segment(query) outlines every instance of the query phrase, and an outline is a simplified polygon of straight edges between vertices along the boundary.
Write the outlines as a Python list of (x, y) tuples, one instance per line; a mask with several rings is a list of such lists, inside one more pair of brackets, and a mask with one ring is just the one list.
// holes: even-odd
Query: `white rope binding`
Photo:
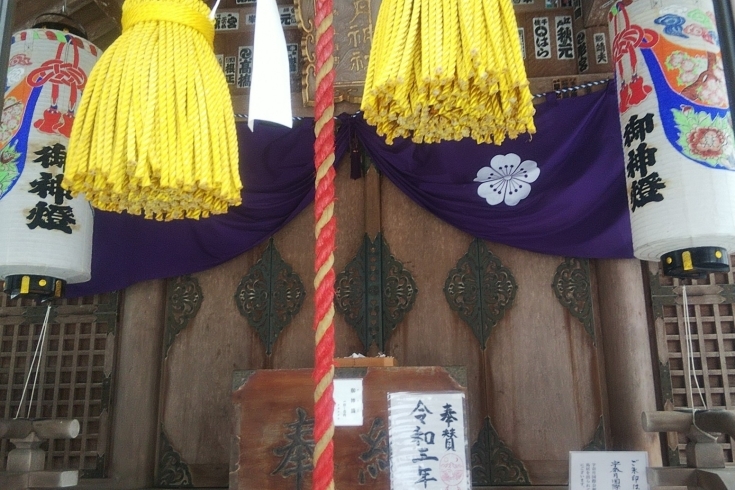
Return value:
[(52, 306), (49, 302), (42, 326), (38, 342), (36, 346), (26, 378), (17, 412), (14, 419), (19, 418), (31, 378), (33, 374), (33, 383), (28, 403), (28, 409), (26, 418), (30, 418), (39, 372), (41, 368), (41, 361), (42, 357), (48, 330), (48, 323)]
[[(706, 411), (707, 405), (697, 378), (695, 369), (694, 360), (693, 343), (692, 339), (691, 326), (688, 309), (688, 298), (685, 284), (682, 288), (683, 304), (685, 328), (686, 339), (688, 354), (688, 360), (690, 376), (694, 379), (694, 384), (696, 385), (699, 396), (702, 403), (702, 406)], [(689, 405), (692, 409), (692, 417), (694, 418), (695, 409), (693, 399), (693, 391), (690, 383), (687, 390), (688, 401)], [(700, 344), (700, 362), (702, 363), (706, 362), (702, 352), (702, 347)]]

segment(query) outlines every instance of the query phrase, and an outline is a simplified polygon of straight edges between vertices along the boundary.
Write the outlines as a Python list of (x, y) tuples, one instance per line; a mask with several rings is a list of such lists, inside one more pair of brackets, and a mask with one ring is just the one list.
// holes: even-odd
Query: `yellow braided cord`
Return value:
[(239, 156), (233, 109), (227, 85), (212, 49), (214, 30), (207, 6), (201, 0), (126, 0), (123, 9), (123, 33), (103, 55), (92, 71), (82, 98), (69, 143), (63, 185), (75, 195), (83, 193), (93, 206), (103, 210), (139, 214), (160, 220), (203, 217), (226, 212), (228, 207), (241, 204), (241, 185), (238, 162)]
[(365, 118), (390, 144), (396, 137), (409, 137), (418, 142), (434, 142), (471, 137), (479, 142), (500, 144), (506, 137), (514, 138), (523, 133), (535, 133), (533, 121), (534, 110), (521, 54), (516, 21), (511, 0), (383, 0), (378, 16), (361, 108)]
[(122, 29), (126, 30), (136, 24), (144, 22), (174, 22), (194, 29), (204, 36), (210, 46), (213, 46), (214, 34), (214, 25), (208, 18), (209, 12), (203, 10), (200, 6), (207, 6), (199, 2), (184, 2), (180, 0), (149, 0), (144, 2), (127, 0), (122, 7)]

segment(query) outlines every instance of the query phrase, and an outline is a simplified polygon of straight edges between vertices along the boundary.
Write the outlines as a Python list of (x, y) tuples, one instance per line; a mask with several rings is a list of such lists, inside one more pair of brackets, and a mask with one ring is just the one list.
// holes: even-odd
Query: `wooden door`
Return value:
[[(473, 485), (566, 485), (568, 481), (568, 451), (604, 447), (603, 414), (604, 386), (600, 365), (601, 356), (596, 346), (593, 315), (592, 280), (588, 262), (538, 254), (477, 240), (441, 221), (417, 206), (386, 179), (382, 183), (383, 231), (393, 254), (403, 260), (413, 273), (419, 292), (414, 306), (391, 338), (387, 352), (397, 357), (400, 365), (463, 365), (467, 368), (470, 415), (470, 437), (474, 442), (473, 453)], [(481, 309), (472, 291), (479, 288), (475, 267), (479, 268), (487, 306)]]
[[(568, 451), (604, 447), (604, 385), (596, 340), (594, 272), (588, 262), (532, 253), (475, 239), (424, 211), (372, 168), (366, 179), (351, 180), (349, 165), (343, 163), (337, 177), (337, 207), (338, 233), (335, 269), (346, 282), (339, 289), (336, 323), (337, 356), (382, 350), (396, 358), (399, 366), (465, 366), (474, 485), (567, 485)], [(225, 264), (208, 271), (169, 281), (167, 321), (161, 367), (157, 486), (227, 487), (233, 412), (230, 400), (232, 371), (240, 370), (311, 367), (313, 363), (313, 211), (310, 207), (269, 241)], [(365, 347), (366, 332), (347, 324), (357, 322), (348, 307), (357, 290), (346, 288), (352, 274), (370, 274), (370, 259), (387, 262), (363, 280), (377, 281), (379, 304), (370, 311), (383, 314), (378, 341)], [(483, 283), (483, 307), (468, 293)], [(364, 251), (371, 244), (378, 260)]]
[[(233, 411), (230, 400), (233, 371), (237, 370), (310, 368), (313, 362), (313, 206), (309, 207), (269, 241), (218, 267), (198, 274), (169, 280), (167, 323), (161, 367), (160, 414), (156, 485), (160, 487), (177, 487), (181, 485), (200, 487), (227, 487)], [(336, 211), (337, 221), (343, 225), (337, 239), (336, 263), (345, 263), (349, 251), (358, 247), (362, 238), (363, 200), (363, 181), (349, 179), (349, 167), (339, 173), (337, 184), (339, 204)], [(261, 336), (241, 313), (242, 303), (238, 307), (239, 287), (245, 289), (245, 310), (257, 317), (261, 332), (269, 330), (260, 320), (267, 314), (273, 302), (262, 303), (258, 298), (268, 294), (268, 286), (263, 286), (261, 266), (268, 267), (277, 279), (270, 286), (270, 296), (300, 295), (303, 301), (297, 306), (293, 300), (280, 304), (272, 316), (288, 317), (277, 336), (273, 332), (280, 323), (271, 317), (271, 333)], [(337, 349), (342, 355), (361, 350), (356, 334), (344, 327), (337, 318)], [(343, 224), (357, 223), (354, 227)]]

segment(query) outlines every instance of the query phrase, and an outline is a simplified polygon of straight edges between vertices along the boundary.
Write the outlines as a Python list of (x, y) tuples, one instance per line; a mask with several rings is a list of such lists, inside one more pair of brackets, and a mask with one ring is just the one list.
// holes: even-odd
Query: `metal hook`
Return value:
[(65, 15), (67, 15), (67, 0), (64, 0), (63, 2), (62, 9), (62, 13)]

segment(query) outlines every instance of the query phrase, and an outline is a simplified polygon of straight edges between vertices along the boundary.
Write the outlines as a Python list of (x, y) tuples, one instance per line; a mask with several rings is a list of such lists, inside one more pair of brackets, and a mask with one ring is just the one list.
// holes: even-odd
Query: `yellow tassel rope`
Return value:
[(123, 33), (103, 55), (92, 71), (82, 98), (68, 148), (63, 185), (75, 195), (81, 193), (97, 208), (108, 211), (127, 212), (161, 220), (204, 217), (225, 212), (229, 206), (241, 204), (237, 140), (232, 105), (224, 75), (213, 53), (214, 22), (208, 18), (209, 8), (199, 0), (126, 0), (123, 6)]
[(534, 109), (522, 58), (515, 17), (511, 0), (383, 0), (378, 15), (361, 107), (365, 118), (390, 143), (397, 137), (409, 137), (418, 142), (434, 142), (471, 137), (479, 142), (500, 144), (506, 137), (514, 138), (523, 132), (536, 133), (533, 119)]

